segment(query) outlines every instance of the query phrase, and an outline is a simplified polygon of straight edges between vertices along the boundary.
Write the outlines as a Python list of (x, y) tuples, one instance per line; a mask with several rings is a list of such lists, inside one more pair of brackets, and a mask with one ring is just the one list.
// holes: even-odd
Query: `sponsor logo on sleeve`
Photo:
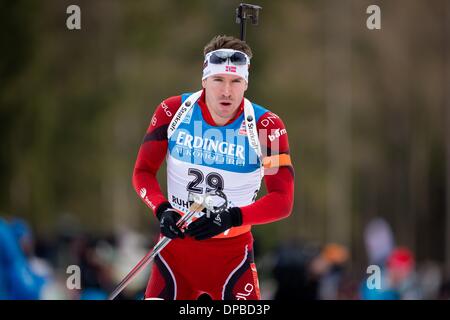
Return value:
[(154, 211), (156, 208), (156, 206), (150, 201), (146, 195), (147, 195), (147, 191), (146, 188), (141, 188), (139, 191), (139, 193), (141, 197), (147, 205), (149, 205)]
[(269, 112), (267, 116), (261, 121), (261, 125), (266, 128), (269, 124), (275, 124), (274, 119), (278, 119), (279, 117), (275, 114), (271, 112)]
[(286, 129), (278, 129), (280, 128), (276, 129), (273, 133), (273, 134), (268, 135), (269, 140), (272, 142), (276, 139), (277, 139), (281, 136), (287, 133)]
[(165, 112), (167, 117), (171, 117), (172, 116), (172, 112), (169, 109), (169, 108), (165, 102), (163, 102), (165, 101), (161, 102), (161, 106), (164, 111)]

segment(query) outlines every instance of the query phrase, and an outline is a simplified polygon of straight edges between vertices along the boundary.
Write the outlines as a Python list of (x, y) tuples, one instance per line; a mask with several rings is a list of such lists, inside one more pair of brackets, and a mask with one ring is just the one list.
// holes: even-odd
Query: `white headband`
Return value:
[[(206, 54), (203, 67), (203, 73), (202, 80), (203, 80), (210, 76), (218, 74), (227, 74), (236, 75), (242, 77), (248, 84), (248, 79), (250, 62), (250, 58), (243, 52), (231, 49), (219, 49)], [(246, 64), (240, 65), (236, 65), (232, 63), (229, 58), (226, 63), (220, 64), (215, 64), (210, 62), (210, 58), (213, 53), (218, 52), (216, 51), (228, 52), (232, 53), (237, 52), (244, 54), (247, 60)]]

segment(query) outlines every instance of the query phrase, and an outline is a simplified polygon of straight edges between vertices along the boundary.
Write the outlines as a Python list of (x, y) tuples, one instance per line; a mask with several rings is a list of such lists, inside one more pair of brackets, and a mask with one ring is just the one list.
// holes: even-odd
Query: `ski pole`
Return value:
[[(140, 271), (146, 267), (171, 240), (171, 239), (167, 237), (160, 238), (160, 240), (149, 253), (146, 254), (139, 262), (125, 277), (117, 286), (114, 290), (109, 296), (109, 300), (113, 300), (131, 282)], [(177, 223), (178, 228), (182, 228), (186, 225), (196, 212), (202, 211), (205, 206), (204, 205), (205, 199), (201, 196), (195, 195), (193, 204), (189, 207), (189, 212), (182, 217)]]

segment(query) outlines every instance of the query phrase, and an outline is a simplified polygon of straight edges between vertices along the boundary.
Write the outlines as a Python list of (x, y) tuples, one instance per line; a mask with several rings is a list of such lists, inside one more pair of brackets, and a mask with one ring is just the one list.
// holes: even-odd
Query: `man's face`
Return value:
[(238, 76), (227, 74), (218, 74), (209, 77), (202, 81), (202, 85), (206, 90), (205, 99), (210, 112), (217, 124), (222, 125), (224, 124), (234, 116), (243, 98), (248, 86), (247, 82), (242, 78)]

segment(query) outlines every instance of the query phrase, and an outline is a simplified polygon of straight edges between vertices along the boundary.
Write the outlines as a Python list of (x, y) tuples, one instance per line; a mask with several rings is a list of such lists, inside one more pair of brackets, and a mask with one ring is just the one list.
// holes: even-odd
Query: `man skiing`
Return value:
[[(257, 273), (253, 257), (253, 238), (251, 232), (251, 225), (264, 224), (285, 218), (291, 213), (294, 199), (294, 172), (290, 157), (287, 131), (281, 119), (267, 109), (244, 98), (244, 94), (248, 87), (250, 61), (253, 52), (246, 42), (230, 36), (216, 36), (204, 47), (204, 61), (201, 91), (191, 94), (184, 94), (167, 98), (156, 108), (137, 156), (133, 174), (133, 186), (142, 199), (153, 211), (160, 223), (161, 235), (173, 239), (156, 257), (144, 298), (194, 300), (205, 294), (214, 300), (233, 299), (260, 299)], [(204, 194), (212, 190), (221, 190), (228, 198), (228, 208), (224, 211), (200, 215), (183, 231), (175, 223), (187, 212), (190, 205), (189, 193)], [(163, 194), (156, 177), (157, 172), (165, 157), (167, 166), (167, 199)], [(267, 191), (266, 195), (255, 201), (263, 176)]]

